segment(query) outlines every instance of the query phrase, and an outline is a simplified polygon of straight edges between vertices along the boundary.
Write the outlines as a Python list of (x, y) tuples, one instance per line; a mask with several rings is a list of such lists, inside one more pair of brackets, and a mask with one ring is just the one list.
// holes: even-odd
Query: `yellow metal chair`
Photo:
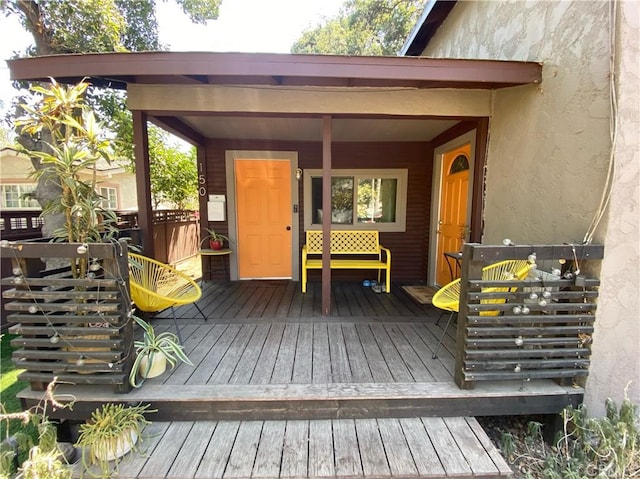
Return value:
[[(450, 324), (459, 311), (460, 285), (460, 279), (458, 278), (439, 289), (434, 295), (432, 299), (432, 305), (446, 312), (450, 312), (447, 322), (432, 357), (433, 359), (437, 358), (437, 353), (443, 341)], [(531, 265), (525, 260), (507, 260), (486, 266), (482, 271), (482, 280), (489, 281), (514, 280), (524, 280), (527, 276)], [(493, 287), (481, 289), (484, 292), (502, 292), (513, 291), (517, 289), (512, 287)], [(506, 299), (490, 299), (486, 300), (482, 300), (480, 304), (497, 304), (504, 303)], [(486, 316), (497, 316), (500, 311), (482, 311), (479, 315)]]
[(189, 304), (193, 304), (206, 321), (207, 318), (196, 303), (202, 295), (201, 289), (193, 279), (184, 273), (156, 260), (134, 253), (129, 253), (129, 275), (132, 300), (138, 309), (145, 312), (156, 313), (171, 307), (174, 324), (181, 342), (180, 331), (177, 324), (174, 307)]

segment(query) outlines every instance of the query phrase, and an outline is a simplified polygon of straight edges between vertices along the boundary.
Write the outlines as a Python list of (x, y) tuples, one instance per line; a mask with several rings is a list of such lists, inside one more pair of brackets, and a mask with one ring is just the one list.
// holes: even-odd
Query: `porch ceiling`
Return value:
[[(322, 120), (317, 118), (230, 117), (225, 116), (185, 116), (179, 118), (186, 124), (207, 138), (224, 138), (266, 140), (305, 141), (319, 141), (322, 137)], [(458, 120), (406, 119), (333, 119), (333, 141), (343, 142), (400, 141), (429, 141), (456, 124)]]

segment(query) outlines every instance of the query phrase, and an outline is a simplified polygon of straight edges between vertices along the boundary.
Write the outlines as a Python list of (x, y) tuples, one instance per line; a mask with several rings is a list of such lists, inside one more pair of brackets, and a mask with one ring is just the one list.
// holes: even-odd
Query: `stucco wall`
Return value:
[[(610, 116), (609, 54), (610, 50), (608, 1), (539, 1), (459, 2), (429, 44), (424, 54), (431, 57), (474, 58), (538, 61), (543, 63), (543, 83), (537, 86), (504, 89), (494, 92), (490, 122), (486, 175), (484, 243), (499, 243), (507, 237), (520, 244), (582, 242), (597, 209), (604, 186), (611, 147), (609, 122)], [(625, 202), (624, 212), (612, 207), (610, 222), (615, 231), (606, 232), (606, 218), (594, 235), (594, 242), (606, 242), (606, 258), (602, 265), (602, 296), (599, 303), (591, 377), (588, 382), (586, 402), (592, 413), (602, 414), (605, 397), (621, 398), (627, 381), (634, 380), (630, 396), (639, 401), (637, 275), (638, 213), (637, 203), (624, 198), (637, 196), (637, 160), (634, 169), (628, 164), (624, 175), (617, 171), (612, 201)], [(625, 277), (616, 273), (629, 259), (636, 269)], [(636, 289), (635, 294), (622, 298), (613, 291)], [(622, 127), (637, 138), (637, 127), (633, 130), (627, 118)], [(623, 68), (627, 77), (638, 72), (636, 55), (636, 68)], [(628, 238), (634, 236), (631, 224), (635, 223), (635, 252)], [(630, 2), (623, 8), (631, 10), (638, 7)], [(635, 42), (637, 56), (637, 24)], [(624, 232), (625, 241), (618, 237)]]
[(605, 234), (606, 256), (602, 266), (598, 321), (593, 344), (594, 359), (587, 385), (587, 404), (593, 411), (608, 394), (620, 399), (622, 389), (630, 380), (629, 397), (640, 405), (640, 200), (640, 29), (640, 3), (633, 0), (619, 3), (619, 10), (616, 19), (617, 31), (615, 71), (618, 96), (617, 133), (614, 148), (615, 166), (607, 229)]

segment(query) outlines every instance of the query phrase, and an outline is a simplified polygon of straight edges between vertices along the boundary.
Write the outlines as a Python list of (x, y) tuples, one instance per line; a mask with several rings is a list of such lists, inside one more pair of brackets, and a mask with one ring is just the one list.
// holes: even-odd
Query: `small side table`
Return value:
[(450, 273), (451, 281), (455, 280), (454, 274), (451, 263), (449, 260), (451, 258), (455, 260), (456, 270), (456, 276), (461, 267), (460, 261), (462, 260), (462, 252), (445, 252), (444, 254)]
[(225, 256), (232, 254), (232, 250), (228, 248), (224, 248), (219, 250), (209, 249), (201, 249), (199, 253), (200, 255), (209, 257), (209, 270), (206, 272), (210, 273), (218, 270), (211, 269), (211, 257), (219, 257), (221, 261), (222, 265), (222, 269), (225, 271), (225, 275), (228, 275), (228, 270), (227, 265), (225, 260)]

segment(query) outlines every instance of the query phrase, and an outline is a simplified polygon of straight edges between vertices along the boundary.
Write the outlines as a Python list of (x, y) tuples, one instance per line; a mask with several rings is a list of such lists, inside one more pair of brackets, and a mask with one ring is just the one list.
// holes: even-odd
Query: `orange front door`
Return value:
[(292, 233), (291, 166), (289, 160), (236, 159), (235, 164), (238, 242), (238, 267), (240, 279), (269, 278), (292, 278)]
[(440, 214), (439, 218), (437, 242), (436, 280), (439, 285), (443, 286), (459, 276), (455, 260), (444, 256), (444, 252), (460, 252), (467, 230), (466, 224), (469, 178), (469, 169), (470, 145), (466, 145), (445, 153), (443, 157)]

